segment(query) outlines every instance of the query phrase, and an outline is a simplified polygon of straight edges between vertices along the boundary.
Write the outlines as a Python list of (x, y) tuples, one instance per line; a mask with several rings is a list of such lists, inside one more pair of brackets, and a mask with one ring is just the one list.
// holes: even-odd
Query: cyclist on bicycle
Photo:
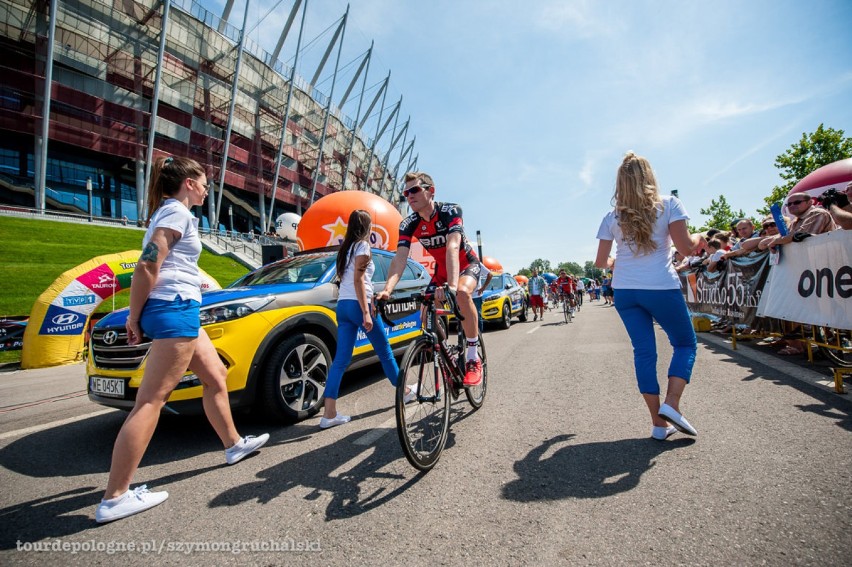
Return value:
[(478, 386), (482, 379), (482, 364), (477, 353), (478, 337), (478, 315), (472, 297), (473, 291), (477, 288), (482, 267), (476, 253), (465, 236), (461, 208), (454, 203), (439, 203), (434, 200), (435, 187), (431, 176), (423, 172), (410, 172), (405, 175), (404, 195), (413, 213), (401, 221), (396, 255), (393, 259), (384, 289), (375, 296), (377, 301), (387, 299), (395, 287), (405, 267), (412, 240), (416, 238), (436, 261), (435, 273), (426, 291), (427, 295), (433, 293), (437, 304), (443, 303), (445, 298), (442, 286), (446, 283), (451, 290), (455, 291), (459, 310), (464, 319), (461, 323), (467, 342), (464, 387)]
[(574, 293), (575, 285), (572, 278), (568, 275), (564, 269), (559, 271), (559, 276), (555, 282), (558, 291), (561, 297), (569, 301), (570, 305), (573, 309), (576, 305)]
[(578, 304), (582, 306), (584, 298), (584, 294), (586, 290), (585, 283), (582, 278), (576, 278), (576, 289)]

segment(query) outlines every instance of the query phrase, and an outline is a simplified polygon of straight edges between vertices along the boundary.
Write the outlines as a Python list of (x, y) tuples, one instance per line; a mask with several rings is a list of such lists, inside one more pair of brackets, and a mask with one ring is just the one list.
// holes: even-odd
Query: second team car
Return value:
[[(227, 385), (232, 407), (252, 407), (276, 419), (287, 422), (302, 420), (316, 413), (322, 405), (325, 384), (337, 345), (335, 265), (337, 250), (324, 250), (303, 253), (269, 264), (249, 273), (226, 289), (202, 294), (201, 322), (227, 369)], [(88, 395), (91, 400), (106, 406), (127, 409), (133, 408), (151, 342), (146, 336), (139, 345), (128, 346), (125, 325), (128, 309), (122, 309), (109, 314), (98, 322), (92, 332), (87, 363)], [(397, 356), (421, 333), (418, 303), (414, 301), (393, 304), (391, 316), (395, 324), (389, 331), (389, 342)], [(202, 385), (194, 374), (188, 372), (169, 398), (163, 411), (175, 414), (202, 414)], [(393, 296), (402, 299), (424, 290), (430, 279), (424, 267), (410, 259)], [(394, 254), (373, 248), (374, 268), (373, 289), (382, 290)], [(366, 336), (359, 332), (350, 369), (378, 361)]]
[(505, 273), (493, 273), (491, 282), (483, 293), (483, 298), (481, 316), (485, 322), (496, 322), (501, 328), (508, 329), (511, 325), (511, 318), (516, 317), (522, 322), (527, 321), (528, 305), (527, 296), (524, 290), (511, 274)]

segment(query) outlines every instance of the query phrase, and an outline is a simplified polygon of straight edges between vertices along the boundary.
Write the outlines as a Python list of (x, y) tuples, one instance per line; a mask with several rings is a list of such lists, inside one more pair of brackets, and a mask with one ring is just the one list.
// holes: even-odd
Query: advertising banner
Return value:
[(758, 315), (802, 323), (841, 329), (852, 329), (852, 231), (838, 230), (813, 236), (798, 243), (791, 243), (782, 247), (780, 262), (773, 267), (758, 306)]
[(23, 337), (27, 324), (26, 318), (0, 318), (0, 351), (21, 350), (23, 345)]
[(757, 252), (727, 260), (721, 270), (714, 272), (705, 271), (681, 273), (682, 287), (690, 310), (694, 312), (710, 314), (725, 318), (733, 322), (751, 325), (757, 313), (757, 308), (769, 267), (768, 262), (769, 256), (768, 252)]

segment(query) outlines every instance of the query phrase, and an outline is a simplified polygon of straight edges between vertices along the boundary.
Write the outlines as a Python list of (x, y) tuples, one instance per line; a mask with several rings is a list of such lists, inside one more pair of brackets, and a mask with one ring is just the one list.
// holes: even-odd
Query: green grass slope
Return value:
[[(144, 231), (140, 229), (119, 227), (112, 227), (0, 216), (0, 316), (28, 316), (37, 297), (64, 272), (98, 256), (132, 250), (140, 250)], [(215, 255), (204, 250), (199, 261), (200, 267), (218, 281), (224, 287), (249, 271), (243, 266), (230, 258)], [(128, 305), (129, 292), (125, 291), (103, 302), (97, 311), (106, 312)]]

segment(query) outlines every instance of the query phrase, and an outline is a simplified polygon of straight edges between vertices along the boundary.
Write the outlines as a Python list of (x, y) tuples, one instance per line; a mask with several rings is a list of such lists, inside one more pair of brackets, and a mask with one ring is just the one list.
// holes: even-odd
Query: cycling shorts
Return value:
[[(479, 278), (482, 271), (482, 264), (478, 262), (472, 262), (465, 267), (459, 274), (459, 279), (463, 276), (469, 276), (473, 278), (479, 283)], [(434, 294), (436, 288), (448, 282), (443, 275), (439, 275), (437, 269), (435, 274), (425, 290), (426, 294)]]

